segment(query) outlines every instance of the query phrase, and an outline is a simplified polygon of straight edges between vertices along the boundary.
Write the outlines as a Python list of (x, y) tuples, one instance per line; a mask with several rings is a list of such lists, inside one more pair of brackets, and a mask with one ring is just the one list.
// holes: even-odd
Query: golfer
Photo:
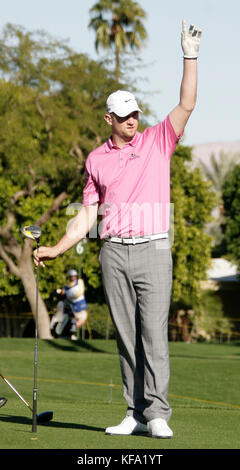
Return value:
[(106, 298), (115, 328), (122, 375), (124, 395), (127, 403), (126, 415), (121, 423), (104, 430), (108, 434), (128, 435), (145, 432), (156, 438), (172, 438), (173, 432), (168, 425), (171, 414), (171, 409), (167, 399), (169, 379), (168, 320), (172, 281), (172, 264), (170, 244), (168, 239), (170, 191), (170, 159), (196, 103), (197, 87), (197, 60), (201, 33), (191, 25), (188, 31), (183, 20), (182, 38), (183, 60), (183, 72), (179, 103), (167, 116), (164, 120), (155, 126), (147, 128), (143, 133), (138, 132), (138, 121), (141, 111), (134, 96), (127, 91), (118, 90), (108, 97), (105, 120), (111, 128), (111, 136), (108, 141), (90, 153), (86, 161), (86, 183), (83, 194), (83, 206), (62, 239), (54, 247), (40, 247), (39, 251), (34, 252), (35, 265), (44, 265), (44, 261), (56, 258), (84, 238), (91, 229), (99, 212), (102, 216), (101, 237), (104, 241), (99, 257)]

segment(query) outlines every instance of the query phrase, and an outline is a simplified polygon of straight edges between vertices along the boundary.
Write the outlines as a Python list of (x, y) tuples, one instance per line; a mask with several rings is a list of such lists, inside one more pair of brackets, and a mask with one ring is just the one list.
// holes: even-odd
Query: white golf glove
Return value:
[(187, 31), (186, 22), (184, 19), (182, 22), (182, 28), (181, 41), (182, 49), (184, 54), (184, 58), (192, 59), (196, 59), (198, 56), (199, 49), (200, 43), (200, 39), (202, 34), (202, 30), (198, 30), (193, 27), (195, 26), (191, 24), (189, 28), (189, 31)]

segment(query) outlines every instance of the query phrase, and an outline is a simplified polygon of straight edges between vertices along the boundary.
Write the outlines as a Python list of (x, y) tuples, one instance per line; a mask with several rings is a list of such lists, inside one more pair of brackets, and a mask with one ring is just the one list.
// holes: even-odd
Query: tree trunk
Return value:
[(120, 80), (120, 53), (117, 49), (116, 47), (115, 56), (115, 78), (118, 83)]
[[(30, 305), (34, 318), (36, 318), (36, 280), (34, 274), (32, 263), (32, 254), (33, 242), (29, 239), (25, 239), (23, 249), (11, 233), (15, 218), (10, 207), (7, 213), (7, 225), (4, 227), (0, 226), (0, 256), (6, 264), (11, 273), (22, 281), (26, 295)], [(38, 336), (43, 339), (52, 339), (50, 331), (50, 321), (46, 307), (39, 293), (38, 298)], [(58, 210), (61, 204), (68, 196), (67, 192), (63, 192), (57, 196), (50, 208), (36, 221), (36, 225), (41, 225), (47, 222), (52, 215)], [(23, 196), (23, 192), (19, 191), (12, 197), (12, 205), (16, 204), (19, 197)], [(1, 243), (1, 236), (5, 242), (5, 246)], [(28, 190), (27, 195), (30, 194), (34, 187), (32, 187), (30, 192)], [(14, 256), (16, 262), (12, 260)]]
[[(24, 287), (25, 292), (33, 314), (34, 318), (36, 318), (36, 279), (33, 270), (31, 259), (32, 250), (29, 241), (25, 241), (24, 253), (19, 262), (19, 271), (20, 277)], [(50, 321), (48, 313), (45, 304), (38, 290), (38, 334), (39, 338), (44, 339), (52, 339), (50, 331)]]

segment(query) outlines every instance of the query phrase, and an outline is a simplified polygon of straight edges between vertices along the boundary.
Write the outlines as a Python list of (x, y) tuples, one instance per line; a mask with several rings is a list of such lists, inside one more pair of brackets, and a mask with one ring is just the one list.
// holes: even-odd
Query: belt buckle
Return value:
[(127, 238), (122, 238), (122, 244), (127, 245), (131, 244), (135, 245), (137, 243), (135, 237), (131, 237)]

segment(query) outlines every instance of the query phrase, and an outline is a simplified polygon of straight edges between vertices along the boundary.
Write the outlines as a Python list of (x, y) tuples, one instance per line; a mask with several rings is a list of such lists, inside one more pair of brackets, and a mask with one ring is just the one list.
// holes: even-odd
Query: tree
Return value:
[(89, 10), (92, 17), (89, 23), (89, 27), (95, 31), (96, 35), (95, 48), (98, 53), (100, 47), (108, 50), (113, 48), (115, 55), (115, 77), (117, 82), (119, 82), (121, 73), (120, 58), (122, 53), (126, 52), (128, 45), (132, 51), (139, 51), (143, 43), (147, 37), (147, 33), (142, 20), (146, 19), (146, 13), (140, 6), (138, 3), (132, 0), (119, 0), (115, 1), (105, 0), (100, 0)]
[(201, 299), (201, 304), (197, 306), (196, 311), (196, 315), (194, 316), (193, 323), (191, 331), (191, 337), (198, 340), (201, 339), (209, 341), (215, 339), (219, 335), (220, 339), (225, 336), (229, 337), (231, 334), (231, 329), (232, 325), (229, 319), (224, 316), (223, 307), (221, 299), (216, 295), (216, 292), (206, 290), (202, 292)]
[(205, 229), (206, 225), (212, 218), (211, 213), (215, 203), (215, 196), (211, 189), (211, 184), (205, 180), (200, 169), (191, 167), (192, 155), (192, 148), (181, 145), (178, 145), (171, 160), (171, 199), (174, 204), (174, 243), (172, 249), (174, 266), (173, 287), (173, 308), (189, 308), (199, 303), (201, 289), (200, 284), (202, 280), (206, 278), (206, 271), (210, 264), (211, 260), (211, 248), (212, 238), (207, 234)]
[[(23, 239), (19, 231), (22, 225), (34, 224), (43, 225), (42, 243), (51, 244), (65, 233), (67, 220), (66, 209), (71, 202), (79, 201), (84, 183), (84, 161), (89, 151), (106, 139), (108, 130), (103, 121), (106, 97), (106, 90), (114, 89), (115, 84), (110, 74), (102, 66), (80, 54), (76, 54), (64, 44), (53, 40), (46, 33), (28, 33), (23, 28), (7, 25), (0, 39), (0, 184), (0, 256), (10, 274), (21, 280), (24, 290), (32, 311), (35, 315), (35, 293), (36, 287), (32, 259), (32, 240)], [(44, 270), (44, 276), (40, 276), (39, 317), (39, 337), (49, 338), (49, 318), (44, 300), (50, 297), (51, 288), (55, 289), (56, 283), (65, 281), (65, 272), (70, 263), (76, 262), (76, 255), (71, 252), (51, 265), (51, 270)], [(5, 293), (13, 292), (13, 286), (6, 286), (6, 279), (0, 278)], [(90, 281), (96, 286), (93, 270), (89, 274)]]
[(233, 169), (235, 165), (239, 162), (240, 158), (240, 154), (236, 153), (232, 155), (229, 155), (222, 151), (220, 151), (218, 159), (214, 153), (211, 154), (210, 159), (210, 166), (205, 164), (204, 162), (201, 162), (204, 172), (206, 176), (212, 183), (214, 188), (217, 193), (221, 194), (223, 189), (224, 184), (229, 174)]
[(240, 165), (236, 165), (233, 171), (228, 176), (224, 184), (223, 189), (223, 198), (225, 218), (224, 228), (224, 237), (226, 245), (227, 250), (227, 254), (236, 262), (238, 266), (238, 270), (240, 270)]
[(212, 187), (216, 194), (216, 206), (214, 212), (214, 221), (208, 227), (208, 232), (213, 236), (215, 241), (214, 246), (212, 252), (213, 257), (219, 256), (225, 253), (225, 244), (223, 231), (224, 221), (224, 210), (223, 197), (222, 195), (225, 182), (237, 163), (240, 161), (240, 154), (236, 153), (232, 155), (229, 155), (222, 151), (221, 151), (218, 159), (214, 153), (212, 153), (210, 159), (210, 165), (207, 165), (202, 162), (201, 161), (201, 165), (208, 180), (212, 182)]
[(191, 148), (179, 144), (174, 153), (171, 160), (171, 200), (174, 205), (174, 236), (172, 248), (173, 264), (173, 278), (172, 301), (170, 311), (170, 317), (171, 335), (174, 341), (181, 328), (181, 340), (190, 341), (190, 327), (197, 319), (201, 311), (201, 283), (206, 277), (206, 272), (211, 263), (211, 251), (212, 237), (206, 233), (206, 224), (210, 221), (212, 217), (211, 213), (215, 203), (215, 196), (211, 189), (211, 184), (205, 180), (201, 169), (192, 167), (191, 163), (193, 157)]

